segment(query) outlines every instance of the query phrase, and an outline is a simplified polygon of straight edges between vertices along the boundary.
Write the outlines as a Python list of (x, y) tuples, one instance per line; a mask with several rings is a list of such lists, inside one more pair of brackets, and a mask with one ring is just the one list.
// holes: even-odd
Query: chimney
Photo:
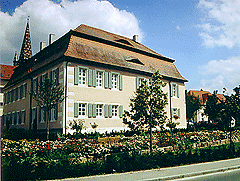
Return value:
[(46, 46), (46, 42), (42, 41), (44, 42), (40, 42), (40, 51), (44, 49)]
[(137, 42), (138, 42), (138, 35), (134, 35), (133, 38), (134, 41)]
[(49, 45), (53, 43), (55, 40), (55, 34), (49, 34)]

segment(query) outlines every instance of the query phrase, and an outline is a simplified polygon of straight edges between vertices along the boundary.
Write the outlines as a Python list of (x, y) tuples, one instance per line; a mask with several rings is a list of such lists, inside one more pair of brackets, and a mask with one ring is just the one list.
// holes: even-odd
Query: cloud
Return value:
[(48, 34), (55, 33), (57, 39), (66, 33), (71, 29), (74, 29), (81, 24), (85, 24), (131, 38), (135, 34), (139, 34), (140, 42), (143, 37), (143, 34), (140, 28), (138, 19), (131, 13), (124, 10), (120, 10), (112, 5), (109, 1), (89, 0), (79, 0), (72, 2), (73, 1), (62, 0), (56, 3), (50, 0), (28, 0), (19, 7), (16, 8), (14, 13), (10, 15), (1, 11), (0, 14), (0, 36), (1, 42), (0, 47), (1, 63), (7, 64), (11, 64), (12, 62), (15, 50), (19, 54), (22, 42), (26, 24), (26, 20), (29, 14), (30, 16), (30, 30), (33, 53), (37, 53), (39, 50), (39, 42), (44, 41), (48, 42)]
[(240, 78), (239, 80), (240, 74), (240, 56), (238, 57), (232, 57), (226, 60), (213, 60), (209, 61), (206, 65), (203, 65), (199, 67), (199, 72), (202, 77), (201, 84), (202, 88), (206, 90), (212, 90), (210, 91), (217, 90), (222, 91), (222, 88), (226, 87), (230, 93), (231, 91), (232, 93), (232, 89), (237, 86), (240, 85)]
[(198, 8), (202, 10), (205, 14), (205, 16), (202, 20), (202, 24), (198, 26), (202, 31), (199, 35), (203, 38), (204, 42), (203, 44), (208, 47), (223, 46), (227, 46), (225, 47), (231, 48), (234, 46), (239, 46), (240, 44), (240, 10), (239, 12), (240, 6), (240, 1), (232, 0), (219, 0), (217, 1), (213, 0), (207, 1), (209, 0), (200, 0), (198, 4)]

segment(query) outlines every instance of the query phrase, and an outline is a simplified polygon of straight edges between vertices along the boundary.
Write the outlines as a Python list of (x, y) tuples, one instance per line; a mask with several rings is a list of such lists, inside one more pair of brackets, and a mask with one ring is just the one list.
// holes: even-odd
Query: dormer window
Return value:
[(119, 40), (114, 40), (116, 41), (127, 45), (134, 46), (126, 40), (124, 39), (117, 39)]

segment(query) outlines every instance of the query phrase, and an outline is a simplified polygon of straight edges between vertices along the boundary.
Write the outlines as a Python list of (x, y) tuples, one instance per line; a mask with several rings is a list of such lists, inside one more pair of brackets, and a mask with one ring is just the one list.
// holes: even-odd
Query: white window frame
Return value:
[[(96, 88), (103, 88), (104, 84), (104, 72), (102, 71), (97, 70), (96, 73)], [(101, 73), (101, 78), (99, 78), (99, 74)]]
[(112, 104), (112, 118), (119, 118), (119, 105), (114, 104), (113, 106)]
[(102, 104), (96, 104), (96, 118), (103, 118), (104, 116), (104, 104), (100, 103)]
[(16, 111), (17, 115), (17, 121), (16, 125), (20, 125), (19, 122), (20, 115), (20, 111)]
[[(34, 120), (33, 118), (33, 115), (36, 116), (35, 118), (37, 122), (38, 113), (37, 115), (37, 109), (36, 107), (32, 107), (32, 110), (31, 115), (32, 113), (31, 120), (32, 118), (31, 123), (32, 125)], [(35, 110), (36, 111), (35, 115), (33, 114), (33, 110)]]
[[(78, 72), (79, 70), (78, 85), (80, 86), (84, 86), (84, 87), (88, 86), (88, 73), (87, 69), (81, 67), (77, 67), (79, 68)], [(85, 76), (81, 75), (84, 73), (82, 73), (83, 69), (85, 72)], [(85, 77), (85, 81), (84, 79), (85, 82), (84, 85), (82, 82)]]
[[(88, 116), (87, 117), (87, 113), (88, 109), (87, 111), (88, 104), (85, 102), (78, 102), (78, 118), (87, 118)], [(79, 105), (85, 105), (85, 109), (84, 113), (86, 114), (82, 115), (83, 111), (82, 112), (83, 108), (83, 107)]]
[(172, 93), (172, 97), (177, 98), (178, 98), (178, 87), (177, 83), (173, 83), (171, 84), (172, 90), (171, 89)]
[(173, 110), (172, 114), (173, 116), (176, 115), (178, 116), (178, 108), (172, 108), (172, 112)]
[(112, 81), (111, 79), (112, 83), (112, 90), (118, 90), (119, 88), (119, 75), (115, 73), (112, 73)]
[[(55, 115), (56, 107), (55, 108), (56, 104), (50, 111), (50, 120), (51, 122), (55, 122), (58, 120), (55, 119)], [(56, 113), (57, 115), (58, 113), (59, 112)], [(58, 105), (57, 104), (57, 106), (58, 106)]]

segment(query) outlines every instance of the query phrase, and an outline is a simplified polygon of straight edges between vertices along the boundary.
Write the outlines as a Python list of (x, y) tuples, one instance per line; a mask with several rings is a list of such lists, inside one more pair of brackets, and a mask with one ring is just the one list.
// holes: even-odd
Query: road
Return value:
[(203, 175), (192, 177), (181, 179), (177, 179), (174, 181), (240, 181), (240, 169), (236, 169), (238, 170), (232, 170), (228, 171), (220, 172), (204, 175)]

